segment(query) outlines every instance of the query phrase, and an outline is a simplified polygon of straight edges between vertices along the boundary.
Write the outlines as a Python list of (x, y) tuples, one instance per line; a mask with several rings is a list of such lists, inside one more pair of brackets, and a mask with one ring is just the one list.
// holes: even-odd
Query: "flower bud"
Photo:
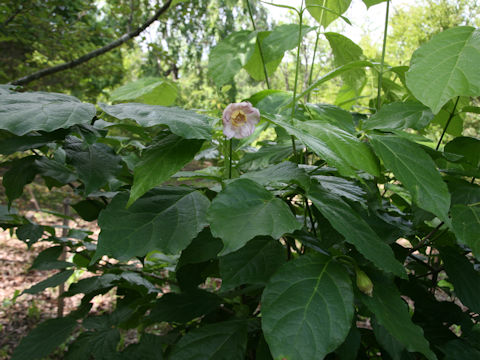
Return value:
[(373, 287), (374, 287), (372, 282), (368, 276), (365, 272), (358, 268), (356, 270), (356, 284), (359, 290), (367, 295), (371, 297), (373, 292)]

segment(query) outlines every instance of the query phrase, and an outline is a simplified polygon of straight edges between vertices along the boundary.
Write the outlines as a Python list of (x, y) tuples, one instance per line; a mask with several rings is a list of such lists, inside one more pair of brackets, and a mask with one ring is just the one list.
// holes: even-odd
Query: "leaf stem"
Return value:
[(380, 109), (381, 105), (381, 95), (382, 83), (384, 64), (386, 50), (387, 36), (388, 27), (389, 11), (390, 0), (387, 0), (386, 9), (385, 20), (384, 35), (383, 42), (381, 59), (379, 76), (378, 80), (377, 99), (377, 111)]
[(299, 14), (299, 30), (297, 46), (296, 64), (295, 79), (294, 85), (293, 100), (291, 116), (291, 122), (293, 125), (293, 118), (296, 106), (296, 99), (298, 80), (299, 67), (300, 57), (300, 52), (302, 35), (303, 11), (303, 0), (302, 1), (302, 2)]
[[(260, 56), (262, 63), (267, 88), (270, 89), (270, 84), (267, 71), (263, 53), (262, 46), (257, 33), (256, 41), (259, 51)], [(257, 31), (251, 8), (249, 0), (246, 0), (248, 10), (254, 31)]]
[(435, 150), (438, 150), (445, 134), (451, 121), (455, 114), (456, 108), (458, 104), (460, 97), (461, 96), (458, 96), (454, 105), (452, 112), (451, 112), (447, 121), (444, 128), (440, 138), (436, 146)]
[(232, 145), (232, 139), (230, 139), (228, 140), (229, 144), (229, 163), (228, 178), (231, 179), (232, 177), (232, 152), (233, 154)]
[[(312, 82), (312, 81), (314, 66), (315, 57), (318, 45), (320, 33), (321, 32), (317, 31), (315, 44), (314, 49), (311, 66), (309, 76), (308, 82), (308, 86), (310, 86)], [(311, 93), (309, 92), (307, 95), (307, 100), (306, 98), (307, 103), (309, 102)], [(323, 17), (323, 13), (322, 11), (322, 15)]]

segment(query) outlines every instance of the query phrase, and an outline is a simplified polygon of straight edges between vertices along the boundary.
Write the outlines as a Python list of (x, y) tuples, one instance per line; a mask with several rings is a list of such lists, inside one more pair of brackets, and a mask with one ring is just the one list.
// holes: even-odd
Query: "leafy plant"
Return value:
[[(8, 86), (0, 87), (1, 154), (22, 154), (8, 163), (3, 182), (10, 206), (0, 208), (0, 225), (13, 231), (29, 245), (44, 239), (56, 244), (39, 255), (33, 266), (40, 269), (60, 269), (57, 274), (25, 291), (32, 294), (67, 281), (75, 268), (90, 271), (96, 275), (73, 283), (62, 296), (84, 295), (79, 308), (65, 317), (45, 321), (24, 338), (13, 355), (13, 360), (43, 358), (74, 334), (81, 333), (68, 344), (67, 359), (323, 359), (387, 358), (398, 359), (474, 359), (480, 353), (478, 324), (480, 280), (478, 271), (480, 222), (480, 140), (461, 136), (447, 142), (444, 136), (452, 119), (460, 112), (471, 110), (468, 96), (480, 96), (477, 58), (480, 51), (478, 29), (463, 27), (442, 31), (414, 53), (408, 71), (365, 59), (359, 46), (338, 33), (326, 32), (338, 68), (312, 82), (299, 92), (296, 79), (293, 93), (268, 89), (252, 95), (248, 100), (260, 110), (262, 121), (248, 138), (224, 139), (218, 114), (150, 104), (150, 99), (165, 82), (150, 79), (151, 93), (137, 83), (116, 92), (116, 99), (148, 102), (93, 106), (61, 94), (21, 93)], [(266, 82), (287, 50), (298, 49), (303, 36), (314, 29), (301, 24), (305, 11), (309, 11), (323, 29), (342, 14), (351, 2), (309, 1), (299, 9), (292, 8), (299, 16), (299, 24), (281, 25), (265, 32), (243, 30), (227, 37), (210, 52), (210, 73), (218, 87), (230, 81), (243, 67), (252, 77)], [(50, 187), (70, 185), (83, 200), (71, 206), (82, 219), (98, 222), (101, 231), (97, 241), (87, 233), (72, 229), (67, 237), (58, 238), (50, 227), (33, 223), (10, 207), (36, 175), (42, 177)], [(368, 67), (379, 80), (378, 99), (372, 99), (370, 111), (360, 114), (325, 104), (313, 104), (303, 100), (321, 84), (338, 77), (360, 95)], [(92, 298), (116, 288), (116, 306), (111, 313), (95, 316), (89, 313)], [(448, 114), (442, 133), (436, 144), (422, 136), (442, 110)], [(383, 79), (395, 72), (400, 99), (381, 95)], [(140, 342), (124, 347), (122, 337), (127, 330), (136, 328)], [(250, 146), (266, 128), (273, 128), (275, 137)], [(71, 263), (58, 259), (64, 248), (74, 255)], [(199, 170), (183, 168), (196, 158)], [(236, 123), (242, 125), (241, 113), (234, 113)], [(368, 7), (381, 1), (364, 1)]]

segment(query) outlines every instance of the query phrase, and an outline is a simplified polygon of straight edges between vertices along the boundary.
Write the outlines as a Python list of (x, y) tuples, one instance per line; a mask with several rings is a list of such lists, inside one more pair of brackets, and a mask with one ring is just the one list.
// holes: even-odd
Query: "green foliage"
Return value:
[[(0, 207), (0, 225), (29, 245), (44, 240), (54, 244), (40, 253), (31, 268), (61, 271), (24, 292), (33, 294), (66, 282), (77, 269), (96, 274), (73, 282), (63, 296), (82, 296), (81, 304), (68, 317), (45, 321), (23, 339), (12, 359), (43, 359), (65, 342), (65, 359), (354, 359), (358, 358), (429, 359), (469, 358), (480, 352), (478, 324), (480, 201), (480, 142), (476, 137), (454, 135), (467, 118), (464, 113), (476, 114), (480, 86), (475, 71), (478, 31), (467, 26), (448, 30), (422, 45), (412, 58), (411, 68), (380, 65), (344, 35), (328, 32), (320, 43), (320, 66), (331, 52), (333, 60), (316, 81), (309, 81), (308, 70), (302, 70), (305, 82), (293, 100), (288, 73), (292, 68), (280, 63), (296, 48), (308, 55), (300, 43), (313, 28), (296, 24), (273, 25), (266, 21), (254, 31), (232, 25), (235, 13), (244, 21), (246, 13), (239, 2), (225, 2), (215, 16), (203, 18), (220, 0), (208, 4), (197, 2), (177, 2), (170, 21), (161, 24), (165, 39), (157, 54), (174, 73), (179, 53), (201, 54), (191, 62), (198, 65), (208, 55), (211, 84), (200, 90), (210, 103), (207, 110), (190, 110), (170, 106), (184, 90), (181, 80), (173, 85), (160, 69), (114, 91), (110, 99), (121, 104), (100, 104), (102, 111), (69, 95), (17, 91), (8, 86), (0, 86), (0, 152), (6, 157), (3, 184), (9, 205)], [(14, 208), (25, 187), (37, 178), (52, 188), (68, 185), (79, 199), (71, 206), (85, 221), (98, 222), (100, 233), (98, 240), (85, 230), (71, 229), (59, 238), (52, 227), (20, 215)], [(261, 111), (262, 120), (249, 138), (226, 140), (222, 135), (219, 107), (238, 91)], [(307, 1), (308, 10), (324, 29), (349, 7), (350, 2)], [(197, 38), (207, 39), (204, 53), (183, 45), (177, 34), (195, 35), (186, 18), (197, 24), (216, 19), (220, 25), (209, 25)], [(351, 111), (315, 100), (322, 85), (342, 85), (337, 99), (361, 106)], [(253, 91), (253, 81), (264, 81), (263, 61), (274, 86), (279, 87), (277, 69), (287, 70), (287, 89)], [(111, 311), (100, 315), (90, 314), (93, 298), (115, 289), (116, 301)], [(382, 78), (382, 108), (374, 108), (377, 99), (368, 92), (379, 74)], [(125, 335), (136, 333), (138, 342), (125, 346)], [(179, 52), (169, 59), (161, 50), (164, 45)], [(128, 13), (123, 6), (108, 3), (112, 12)], [(64, 250), (74, 255), (71, 261), (59, 260)], [(368, 7), (382, 2), (363, 1)], [(254, 7), (253, 20), (262, 12)]]

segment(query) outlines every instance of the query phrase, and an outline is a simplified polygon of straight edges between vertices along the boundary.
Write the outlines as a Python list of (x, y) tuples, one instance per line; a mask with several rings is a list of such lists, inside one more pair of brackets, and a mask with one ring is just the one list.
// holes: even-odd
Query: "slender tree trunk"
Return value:
[(167, 0), (161, 8), (155, 12), (155, 14), (139, 27), (133, 31), (126, 33), (118, 39), (102, 47), (84, 55), (74, 60), (38, 71), (10, 82), (10, 84), (17, 85), (24, 85), (33, 81), (58, 72), (73, 68), (116, 48), (133, 38), (137, 36), (150, 26), (154, 22), (164, 13), (165, 13), (173, 0)]

